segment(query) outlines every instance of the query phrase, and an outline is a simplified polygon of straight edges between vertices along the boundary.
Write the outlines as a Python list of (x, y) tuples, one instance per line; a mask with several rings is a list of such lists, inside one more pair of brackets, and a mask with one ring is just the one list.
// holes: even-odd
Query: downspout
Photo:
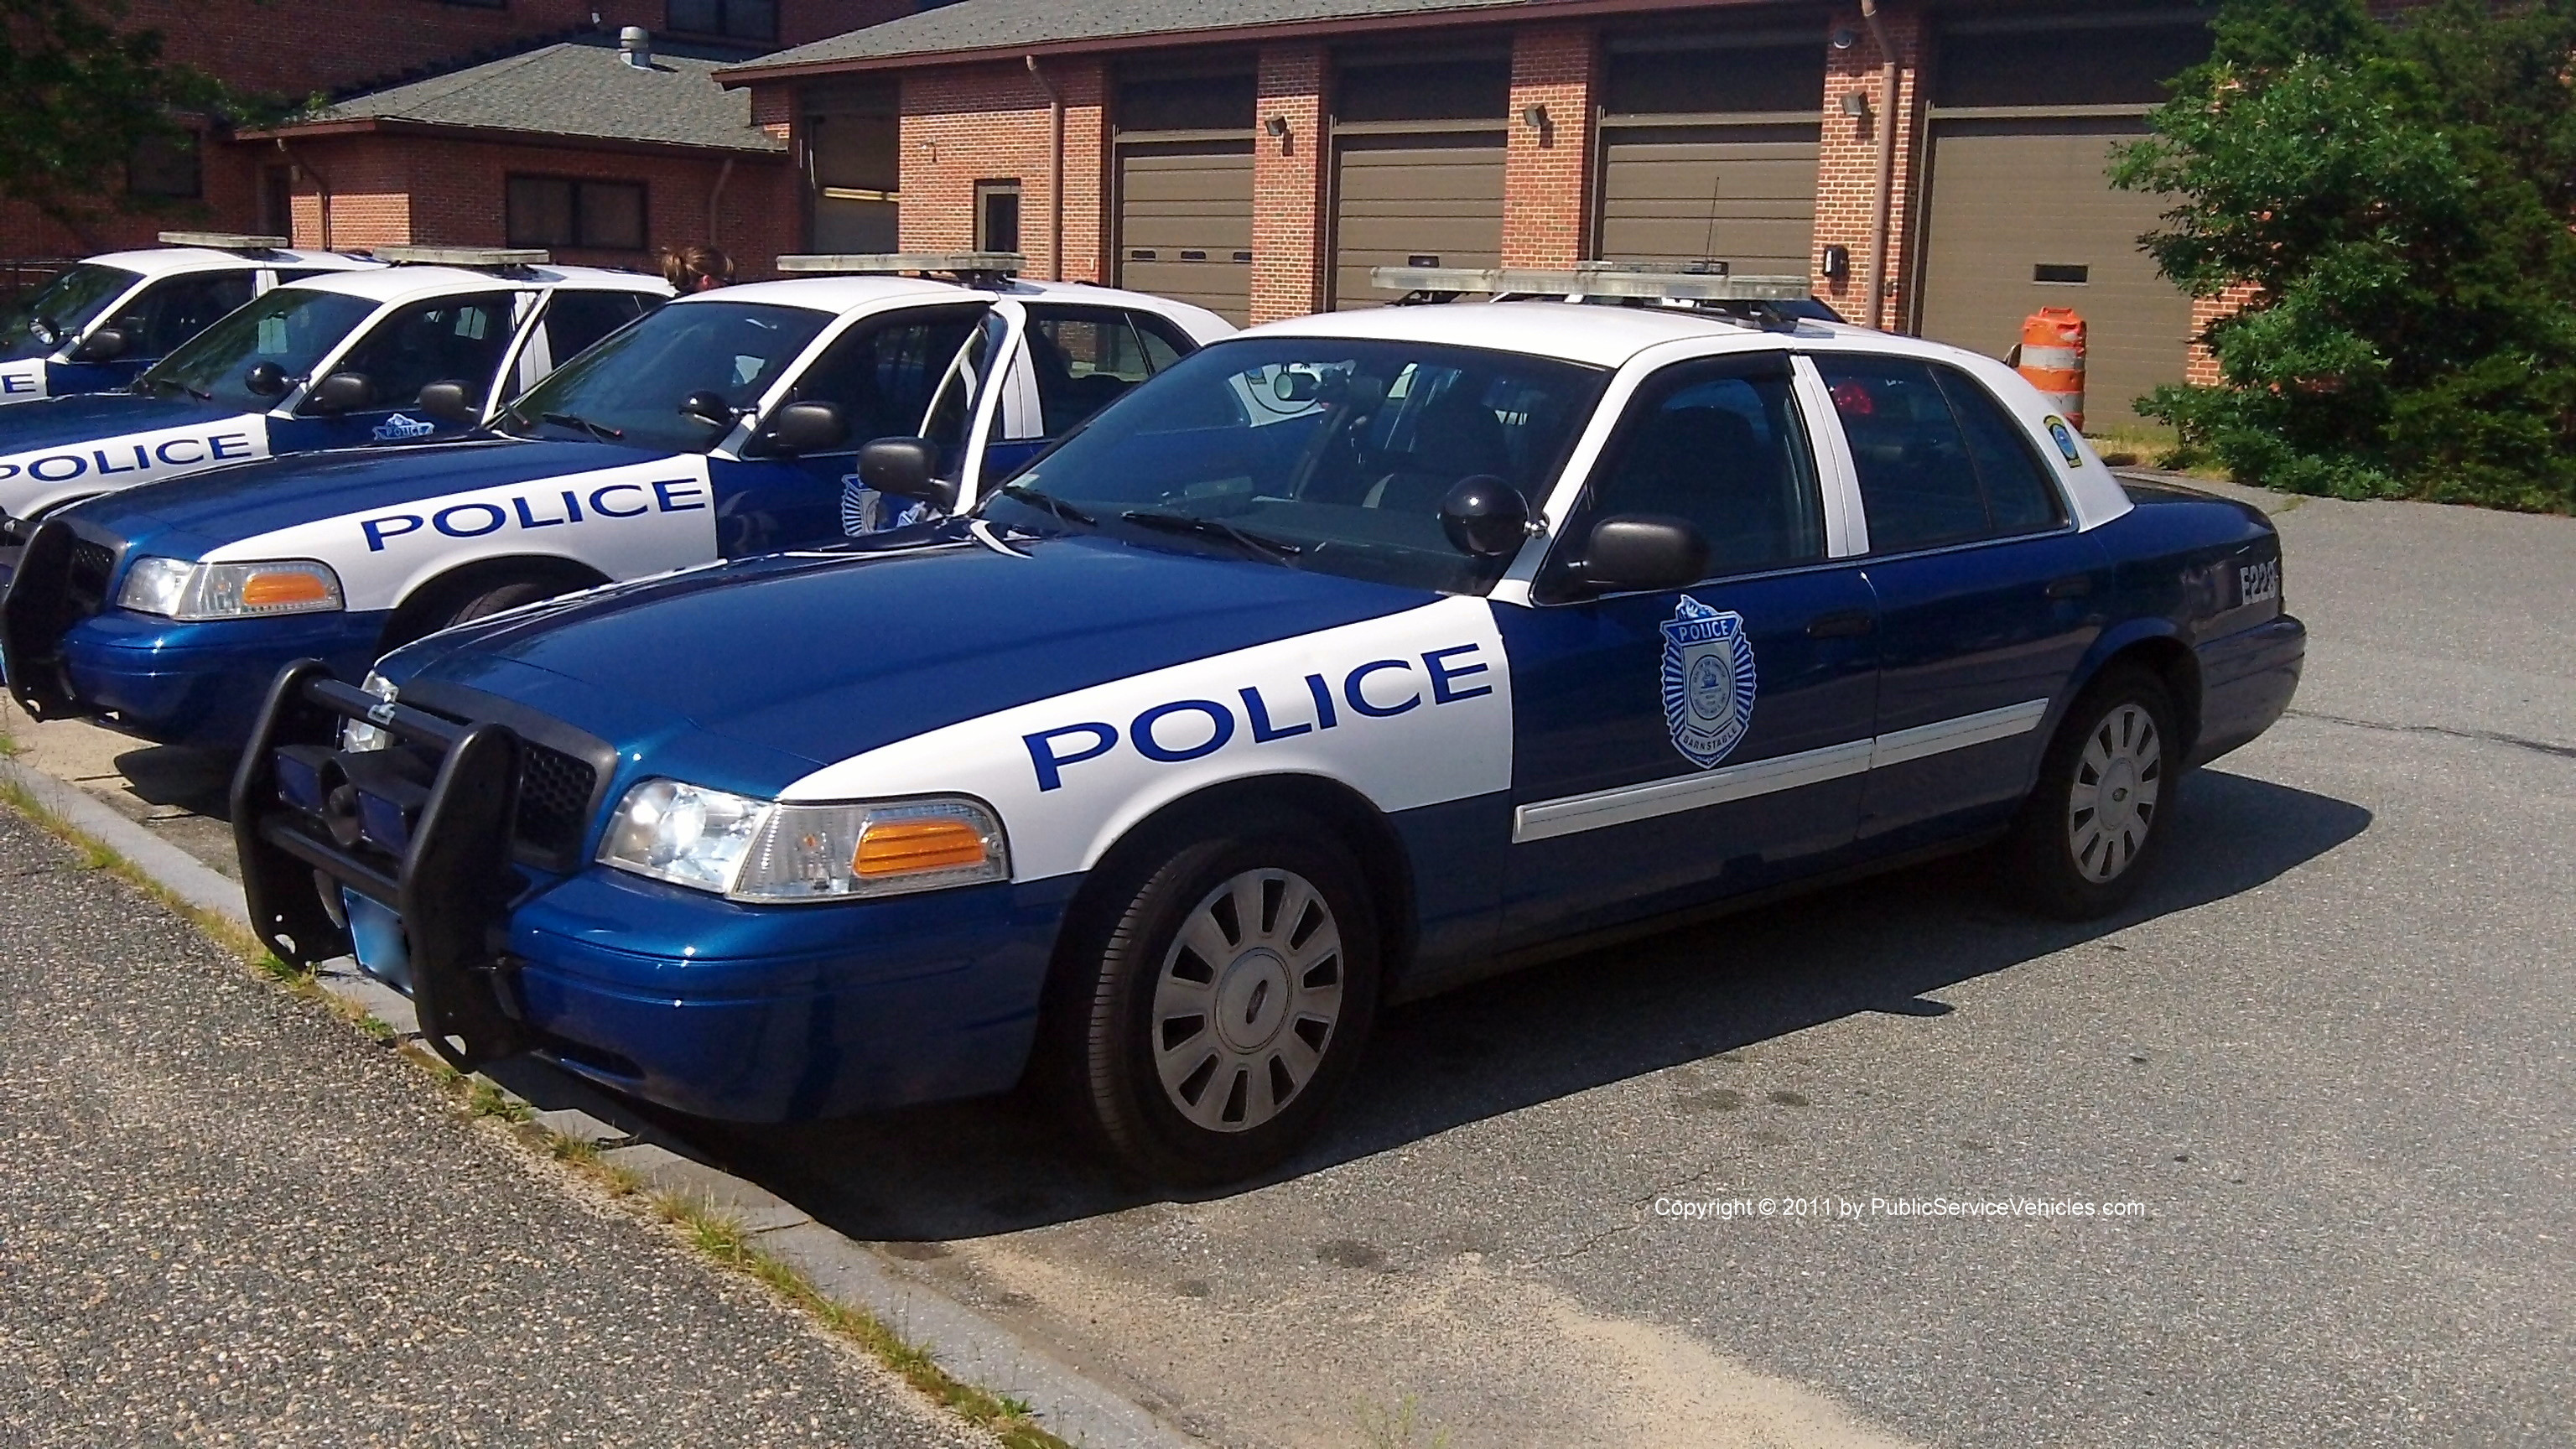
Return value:
[(1062, 96), (1052, 81), (1047, 78), (1033, 54), (1023, 57), (1028, 72), (1049, 97), (1051, 117), (1050, 195), (1050, 224), (1051, 280), (1062, 281), (1065, 275), (1063, 250), (1065, 217), (1064, 191), (1066, 132), (1066, 111)]
[(1877, 172), (1867, 285), (1870, 302), (1869, 325), (1879, 329), (1888, 314), (1887, 276), (1890, 261), (1897, 116), (1899, 101), (1900, 72), (1896, 54), (1888, 40), (1879, 17), (1877, 0), (1861, 0), (1861, 14), (1882, 57), (1881, 92), (1878, 121)]
[(721, 201), (737, 160), (730, 155), (723, 160), (709, 197), (706, 238), (708, 245), (712, 247), (717, 245)]
[[(313, 177), (316, 186), (319, 205), (320, 227), (320, 249), (326, 251), (333, 250), (332, 237), (332, 192), (326, 176), (291, 148), (282, 135), (274, 139), (278, 151), (295, 167)], [(290, 243), (292, 227), (290, 215), (288, 227)]]

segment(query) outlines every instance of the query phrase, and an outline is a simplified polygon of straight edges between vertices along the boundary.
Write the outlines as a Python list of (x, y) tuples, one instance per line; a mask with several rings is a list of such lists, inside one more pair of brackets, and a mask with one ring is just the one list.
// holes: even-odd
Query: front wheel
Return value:
[(2076, 921), (2114, 912), (2134, 895), (2166, 836), (2177, 799), (2181, 761), (2171, 694), (2158, 677), (2143, 669), (2123, 668), (2107, 673), (2074, 703), (2041, 763), (2037, 784), (2017, 819), (2005, 855), (2012, 886), (2030, 906), (2047, 914)]
[(1054, 1042), (1059, 1082), (1082, 1125), (1120, 1162), (1152, 1179), (1188, 1183), (1222, 1182), (1256, 1174), (1284, 1160), (1309, 1138), (1355, 1061), (1373, 1024), (1379, 973), (1375, 915), (1357, 863), (1319, 822), (1283, 814), (1245, 823), (1133, 864), (1110, 882), (1093, 925), (1070, 937)]

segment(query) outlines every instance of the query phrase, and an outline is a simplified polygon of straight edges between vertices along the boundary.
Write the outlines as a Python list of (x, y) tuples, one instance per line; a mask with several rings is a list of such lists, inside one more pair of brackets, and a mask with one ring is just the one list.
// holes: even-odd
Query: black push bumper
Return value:
[(42, 720), (78, 713), (59, 652), (62, 639), (75, 623), (95, 612), (104, 600), (79, 596), (75, 588), (75, 554), (81, 543), (65, 521), (51, 520), (35, 527), (14, 560), (5, 588), (0, 586), (0, 674), (5, 674), (8, 690), (31, 717)]
[[(533, 1045), (517, 1004), (506, 934), (509, 913), (529, 883), (513, 864), (525, 740), (507, 724), (458, 722), (408, 705), (389, 703), (337, 679), (317, 660), (288, 665), (270, 691), (233, 781), (230, 810), (253, 930), (282, 961), (308, 966), (351, 952), (351, 933), (338, 905), (342, 886), (399, 913), (407, 940), (413, 1001), (428, 1045), (461, 1071), (523, 1052)], [(386, 750), (343, 752), (337, 739), (346, 721), (363, 721), (387, 732), (395, 743)]]

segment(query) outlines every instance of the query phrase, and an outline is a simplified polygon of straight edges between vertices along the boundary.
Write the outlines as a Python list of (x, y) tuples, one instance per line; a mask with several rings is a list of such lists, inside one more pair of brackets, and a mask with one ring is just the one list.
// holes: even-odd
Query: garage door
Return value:
[(1607, 132), (1602, 179), (1601, 256), (1610, 260), (1663, 262), (1724, 259), (1740, 274), (1807, 275), (1813, 242), (1819, 155), (1818, 125), (1619, 129)]
[(1500, 265), (1505, 161), (1501, 133), (1470, 132), (1446, 136), (1347, 136), (1338, 145), (1334, 197), (1334, 306), (1344, 308), (1385, 304), (1394, 297), (1373, 287), (1369, 273), (1377, 266), (1493, 267)]
[(1240, 326), (1248, 320), (1252, 252), (1253, 160), (1251, 141), (1244, 142), (1122, 146), (1119, 154), (1118, 193), (1119, 279), (1125, 287), (1207, 307)]
[(2136, 239), (2158, 227), (2166, 198), (2111, 189), (2103, 177), (2112, 149), (2144, 133), (2136, 121), (2071, 119), (2050, 121), (1964, 120), (1937, 123), (1931, 147), (1920, 329), (1927, 336), (1999, 357), (2017, 343), (2024, 318), (2044, 305), (2073, 307), (2089, 322), (2088, 428), (2134, 422), (2133, 401), (2161, 384), (2182, 381), (2192, 329), (2192, 301), (2160, 275)]

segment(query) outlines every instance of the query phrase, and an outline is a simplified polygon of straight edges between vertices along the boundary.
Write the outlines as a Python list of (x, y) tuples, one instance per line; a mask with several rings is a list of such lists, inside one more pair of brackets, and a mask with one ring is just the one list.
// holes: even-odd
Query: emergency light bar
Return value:
[(1721, 271), (1671, 271), (1637, 267), (1580, 265), (1567, 269), (1508, 268), (1379, 267), (1371, 272), (1372, 284), (1380, 289), (1410, 294), (1572, 297), (1617, 297), (1680, 301), (1778, 302), (1802, 300), (1811, 295), (1812, 283), (1804, 276), (1737, 276)]
[(287, 237), (187, 231), (165, 231), (158, 234), (158, 241), (166, 246), (199, 248), (246, 253), (266, 253), (285, 249), (291, 244)]
[(1017, 276), (1026, 265), (1023, 254), (1008, 252), (903, 252), (883, 254), (828, 254), (782, 255), (776, 260), (779, 272), (793, 274), (874, 275), (931, 274), (1003, 277)]
[(506, 269), (548, 265), (552, 260), (550, 252), (542, 249), (522, 249), (422, 246), (382, 246), (371, 249), (376, 260), (399, 265), (438, 265), (483, 269)]

